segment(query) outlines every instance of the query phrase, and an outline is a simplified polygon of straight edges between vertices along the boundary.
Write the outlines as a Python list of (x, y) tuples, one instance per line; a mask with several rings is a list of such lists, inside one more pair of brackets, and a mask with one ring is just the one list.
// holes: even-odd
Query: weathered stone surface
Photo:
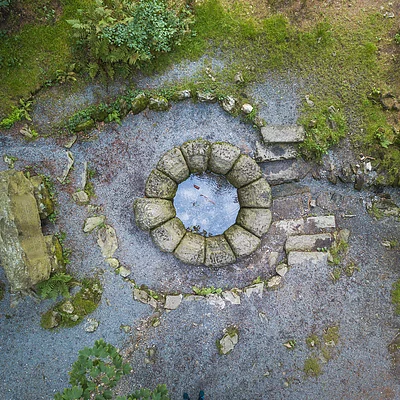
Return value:
[(49, 255), (51, 267), (51, 271), (52, 273), (64, 271), (65, 267), (63, 256), (63, 250), (61, 245), (58, 239), (55, 235), (48, 235), (44, 237), (45, 242), (47, 250)]
[(215, 94), (210, 92), (197, 91), (196, 95), (197, 95), (198, 100), (201, 102), (210, 102), (212, 103), (217, 101), (217, 98)]
[(276, 268), (276, 272), (279, 276), (284, 277), (288, 271), (288, 267), (287, 264), (283, 263), (280, 263)]
[(157, 301), (144, 290), (136, 288), (135, 288), (133, 292), (134, 299), (139, 301), (145, 304), (148, 304), (154, 308), (157, 308)]
[(326, 264), (327, 260), (327, 252), (307, 252), (291, 251), (288, 255), (288, 265), (292, 267), (299, 265), (304, 265), (311, 264), (315, 265), (322, 264)]
[(236, 101), (233, 97), (229, 96), (228, 96), (224, 98), (221, 103), (222, 108), (229, 113), (231, 113), (234, 109), (236, 105)]
[(207, 171), (211, 151), (211, 147), (209, 142), (205, 140), (200, 138), (200, 139), (193, 140), (185, 142), (181, 147), (181, 151), (184, 156), (188, 166), (191, 173), (201, 173)]
[(308, 217), (306, 221), (308, 222), (306, 223), (312, 226), (310, 227), (314, 227), (318, 229), (331, 229), (336, 228), (336, 223), (334, 214), (329, 216), (326, 216)]
[(180, 295), (167, 295), (165, 299), (165, 303), (164, 308), (168, 310), (174, 310), (178, 308), (182, 301), (182, 294), (178, 294)]
[(222, 294), (222, 296), (225, 300), (230, 302), (231, 304), (240, 305), (241, 303), (240, 295), (236, 289), (232, 289), (234, 290), (224, 291)]
[(88, 233), (92, 231), (99, 226), (105, 223), (105, 216), (103, 215), (101, 215), (99, 216), (90, 217), (86, 219), (84, 224), (83, 231), (86, 233)]
[(186, 229), (180, 219), (176, 218), (173, 218), (157, 228), (156, 228), (151, 231), (151, 235), (154, 242), (160, 249), (161, 251), (168, 252), (173, 252), (176, 248), (186, 233)]
[(149, 100), (149, 109), (157, 111), (165, 111), (169, 109), (169, 103), (167, 99), (161, 96), (156, 96), (158, 97), (151, 97)]
[(216, 294), (209, 294), (206, 296), (206, 300), (207, 304), (214, 306), (221, 310), (225, 308), (225, 302), (221, 296)]
[(143, 230), (148, 231), (159, 226), (165, 222), (175, 217), (176, 213), (175, 209), (171, 201), (162, 199), (150, 198), (140, 198), (135, 200), (134, 205), (135, 221), (138, 227)]
[(123, 266), (120, 266), (116, 271), (121, 277), (126, 278), (131, 274), (131, 271), (127, 268)]
[(30, 178), (30, 180), (34, 188), (34, 195), (36, 199), (38, 207), (40, 217), (42, 220), (46, 218), (54, 212), (54, 206), (49, 192), (41, 176), (37, 175)]
[(262, 174), (261, 170), (257, 163), (253, 159), (247, 155), (240, 155), (233, 167), (226, 176), (228, 180), (231, 184), (237, 188), (240, 188), (253, 182), (260, 178), (261, 178)]
[(188, 264), (198, 265), (204, 264), (205, 256), (205, 238), (197, 234), (187, 232), (186, 234), (174, 252), (175, 256), (182, 261)]
[(147, 97), (145, 93), (140, 93), (139, 95), (134, 98), (131, 104), (131, 111), (133, 114), (137, 114), (145, 110), (149, 103), (149, 99)]
[(111, 268), (116, 269), (120, 267), (120, 263), (118, 259), (116, 258), (114, 258), (110, 257), (112, 258), (107, 258), (105, 261), (109, 264)]
[(173, 148), (164, 154), (159, 161), (157, 165), (157, 169), (165, 174), (179, 184), (185, 180), (189, 177), (190, 173), (188, 166), (179, 148)]
[(297, 150), (295, 146), (290, 144), (277, 144), (265, 146), (259, 142), (256, 142), (256, 146), (255, 159), (258, 162), (276, 161), (279, 160), (293, 159), (297, 157)]
[(87, 204), (89, 201), (89, 197), (85, 191), (81, 190), (82, 191), (75, 192), (72, 196), (74, 201), (78, 204)]
[(118, 243), (116, 233), (114, 228), (110, 225), (106, 225), (105, 227), (99, 230), (98, 234), (98, 238), (97, 242), (101, 250), (102, 254), (104, 258), (112, 258), (115, 252), (118, 248)]
[(8, 170), (0, 173), (0, 261), (4, 269), (12, 291), (25, 290), (40, 282), (49, 278), (52, 263), (49, 255), (44, 237), (41, 230), (41, 223), (37, 203), (34, 194), (34, 187), (21, 171)]
[(261, 208), (241, 208), (238, 214), (237, 218), (236, 223), (252, 233), (257, 236), (260, 237), (267, 232), (271, 224), (272, 218), (272, 214), (269, 209)]
[(238, 189), (238, 196), (239, 202), (241, 207), (254, 208), (269, 208), (271, 205), (271, 191), (270, 187), (268, 183), (264, 178), (261, 178), (256, 181), (242, 188)]
[(176, 193), (177, 189), (177, 183), (159, 170), (155, 169), (150, 174), (147, 180), (145, 188), (145, 195), (148, 197), (153, 197), (165, 199), (173, 199)]
[(316, 251), (314, 250), (330, 247), (332, 243), (332, 235), (328, 233), (323, 234), (307, 235), (289, 236), (285, 244), (285, 248), (286, 252), (297, 251)]
[(283, 232), (288, 236), (291, 235), (295, 235), (304, 233), (304, 222), (303, 218), (298, 218), (300, 219), (290, 219), (278, 221), (274, 223), (277, 229)]
[(237, 332), (227, 332), (218, 342), (218, 347), (220, 354), (225, 355), (231, 352), (234, 348), (238, 342), (239, 337)]
[(211, 237), (206, 238), (206, 246), (205, 261), (205, 265), (210, 266), (217, 267), (226, 265), (235, 262), (236, 258), (231, 248), (226, 240), (222, 234), (217, 236)]
[(99, 321), (93, 318), (88, 318), (86, 322), (85, 323), (85, 331), (89, 333), (92, 333), (96, 331), (99, 325)]
[(57, 177), (57, 179), (60, 183), (64, 183), (64, 182), (68, 175), (74, 163), (74, 157), (71, 151), (66, 151), (67, 159), (67, 164), (61, 176), (62, 177)]
[(74, 312), (74, 308), (72, 304), (69, 300), (66, 300), (60, 307), (62, 312), (64, 312), (68, 314), (72, 314)]
[(265, 163), (262, 167), (263, 172), (265, 177), (271, 185), (276, 185), (289, 182), (298, 181), (308, 174), (307, 173), (311, 170), (311, 166), (304, 161), (300, 159), (292, 159), (290, 160), (283, 160), (277, 161), (273, 163)]
[(248, 255), (255, 251), (259, 246), (261, 242), (259, 238), (238, 225), (235, 224), (226, 230), (224, 233), (225, 236), (232, 249), (237, 257), (240, 257)]
[(262, 298), (264, 289), (264, 282), (260, 282), (249, 286), (245, 288), (244, 287), (244, 292), (247, 297), (249, 297), (253, 295), (253, 294), (257, 295), (261, 298)]
[(277, 275), (270, 278), (267, 283), (267, 287), (270, 288), (275, 288), (281, 284), (282, 277), (278, 275)]
[(179, 101), (191, 98), (192, 97), (191, 92), (190, 90), (181, 90), (176, 92), (173, 97), (173, 100), (178, 101)]
[(225, 142), (219, 142), (211, 144), (211, 152), (208, 167), (210, 171), (219, 174), (224, 175), (228, 173), (232, 168), (234, 164), (238, 158), (240, 154), (240, 149), (232, 144)]
[(265, 143), (293, 143), (300, 142), (304, 141), (305, 137), (305, 132), (303, 126), (293, 125), (284, 125), (278, 126), (268, 125), (261, 128), (261, 132), (263, 139)]
[(246, 103), (242, 105), (241, 110), (244, 114), (248, 115), (249, 114), (253, 111), (253, 106), (247, 103)]

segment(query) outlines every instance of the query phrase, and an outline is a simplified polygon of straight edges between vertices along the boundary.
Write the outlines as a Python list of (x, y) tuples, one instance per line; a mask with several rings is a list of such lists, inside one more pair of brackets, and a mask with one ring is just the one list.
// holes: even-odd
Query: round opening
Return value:
[(183, 223), (187, 230), (206, 236), (213, 236), (221, 234), (235, 223), (240, 206), (238, 200), (236, 188), (228, 182), (224, 176), (211, 173), (205, 173), (201, 174), (193, 174), (186, 180), (179, 185), (174, 200), (174, 204), (176, 211), (176, 215)]

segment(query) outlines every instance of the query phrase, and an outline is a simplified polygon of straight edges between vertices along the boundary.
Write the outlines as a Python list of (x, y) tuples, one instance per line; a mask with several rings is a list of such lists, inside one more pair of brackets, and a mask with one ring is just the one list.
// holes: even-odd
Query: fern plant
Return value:
[(57, 273), (51, 277), (47, 280), (39, 283), (36, 287), (38, 293), (41, 298), (46, 299), (54, 299), (58, 297), (58, 296), (62, 296), (66, 298), (70, 298), (69, 290), (72, 282), (72, 276), (64, 273)]

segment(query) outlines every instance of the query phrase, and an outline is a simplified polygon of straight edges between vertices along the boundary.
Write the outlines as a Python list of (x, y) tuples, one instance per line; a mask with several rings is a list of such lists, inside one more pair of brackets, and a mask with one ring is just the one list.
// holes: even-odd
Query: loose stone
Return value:
[(249, 231), (255, 235), (260, 237), (268, 231), (271, 224), (272, 218), (272, 214), (269, 209), (261, 208), (241, 208), (238, 214), (237, 218), (236, 223)]
[(314, 235), (309, 235), (289, 236), (285, 244), (285, 248), (286, 252), (295, 251), (314, 251), (320, 249), (324, 249), (330, 247), (332, 243), (332, 234), (316, 234)]
[(249, 114), (253, 111), (253, 106), (249, 104), (248, 105), (247, 103), (242, 105), (241, 110), (244, 114), (248, 115)]
[(150, 198), (140, 198), (135, 200), (134, 205), (135, 220), (138, 227), (143, 230), (148, 231), (152, 229), (157, 227), (170, 219), (174, 218), (176, 214), (175, 209), (171, 201), (162, 199)]
[(236, 101), (233, 97), (229, 96), (228, 96), (224, 98), (221, 103), (223, 109), (229, 113), (231, 113), (234, 109), (236, 105)]
[(89, 201), (89, 197), (85, 191), (81, 190), (82, 191), (75, 192), (72, 196), (74, 201), (78, 204), (87, 204)]
[(177, 183), (159, 170), (155, 169), (150, 174), (147, 180), (145, 188), (145, 195), (148, 197), (154, 197), (164, 199), (173, 199), (176, 193), (177, 189)]
[(188, 141), (184, 143), (181, 147), (181, 151), (185, 158), (191, 173), (201, 173), (207, 171), (211, 151), (211, 147), (209, 142), (202, 139), (198, 139), (196, 140)]
[(101, 215), (99, 216), (90, 217), (86, 219), (84, 224), (83, 231), (86, 233), (88, 233), (92, 231), (99, 226), (105, 223), (105, 216), (103, 215)]
[(211, 144), (211, 150), (209, 162), (208, 167), (211, 172), (218, 174), (224, 175), (228, 173), (232, 168), (234, 164), (240, 155), (240, 149), (232, 144), (225, 142), (219, 142)]
[(101, 250), (102, 254), (104, 258), (112, 258), (114, 253), (118, 248), (118, 243), (116, 233), (114, 228), (110, 225), (106, 225), (105, 228), (99, 230), (98, 234), (98, 238), (97, 242)]
[(288, 267), (287, 264), (283, 263), (280, 263), (276, 268), (276, 273), (282, 277), (284, 277), (288, 271)]
[(178, 308), (182, 301), (182, 295), (180, 294), (178, 295), (167, 295), (165, 301), (165, 306), (164, 304), (165, 309), (172, 310), (174, 310)]
[(168, 252), (173, 252), (176, 248), (186, 233), (186, 229), (180, 219), (174, 218), (159, 227), (152, 230), (151, 232), (151, 236), (155, 244), (159, 247), (161, 251)]
[(299, 265), (307, 265), (312, 264), (316, 265), (321, 264), (325, 264), (327, 261), (327, 256), (328, 256), (326, 252), (314, 252), (306, 251), (308, 252), (296, 251), (291, 251), (288, 255), (288, 265), (292, 267)]
[(241, 207), (254, 208), (269, 208), (271, 205), (271, 189), (268, 183), (264, 178), (261, 178), (256, 181), (242, 188), (238, 189), (238, 197)]
[(93, 318), (88, 318), (85, 324), (85, 331), (91, 333), (95, 332), (97, 329), (99, 325), (99, 321)]
[(225, 355), (231, 352), (234, 348), (238, 342), (239, 337), (237, 332), (228, 333), (228, 331), (218, 342), (218, 348), (221, 355)]
[(214, 102), (217, 100), (216, 95), (210, 92), (207, 92), (197, 91), (197, 97), (200, 102)]
[(161, 96), (157, 96), (159, 97), (151, 97), (149, 100), (149, 109), (156, 111), (165, 111), (169, 109), (169, 103), (167, 99)]
[(159, 161), (157, 165), (158, 170), (164, 173), (172, 179), (178, 184), (189, 178), (190, 172), (185, 160), (180, 149), (178, 148), (173, 148), (164, 154)]
[(274, 288), (280, 285), (282, 277), (277, 275), (270, 278), (267, 283), (267, 287), (270, 288)]
[(186, 234), (174, 252), (175, 256), (182, 261), (189, 264), (197, 265), (204, 264), (205, 256), (205, 237), (192, 233), (188, 232)]
[(259, 282), (261, 283), (254, 284), (243, 289), (245, 294), (248, 298), (254, 294), (254, 295), (258, 295), (261, 299), (263, 294), (264, 288), (264, 282)]
[(116, 271), (118, 272), (121, 277), (126, 278), (131, 274), (131, 271), (123, 266), (120, 266)]
[(225, 291), (222, 293), (222, 297), (227, 301), (228, 301), (233, 304), (238, 305), (242, 304), (241, 303), (240, 296), (235, 291), (231, 290), (232, 291)]
[(240, 226), (235, 224), (226, 230), (224, 233), (225, 236), (232, 249), (237, 257), (240, 257), (248, 255), (255, 251), (261, 243), (260, 239)]
[(134, 290), (133, 296), (134, 294), (134, 299), (139, 301), (145, 304), (148, 304), (154, 308), (157, 308), (157, 301), (144, 290), (136, 288)]
[(261, 178), (262, 174), (261, 170), (257, 163), (250, 157), (246, 155), (240, 155), (240, 156), (230, 171), (226, 176), (228, 180), (231, 184), (237, 188), (240, 188), (253, 182), (260, 178)]

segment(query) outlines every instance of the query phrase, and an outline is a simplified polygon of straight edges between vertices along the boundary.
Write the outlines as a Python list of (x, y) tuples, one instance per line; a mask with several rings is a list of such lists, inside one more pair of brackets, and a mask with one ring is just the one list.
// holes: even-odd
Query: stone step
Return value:
[(299, 125), (268, 125), (261, 128), (261, 133), (263, 140), (265, 144), (274, 143), (299, 143), (304, 141), (305, 137), (305, 131), (303, 127)]
[(333, 239), (331, 234), (327, 233), (322, 233), (324, 234), (305, 235), (289, 236), (286, 241), (285, 245), (285, 249), (287, 253), (293, 251), (315, 251), (318, 249), (328, 248), (331, 246)]
[(294, 219), (286, 219), (274, 222), (273, 225), (278, 230), (288, 236), (302, 235), (306, 234), (309, 235), (323, 233), (328, 233), (333, 231), (336, 227), (336, 222), (334, 216), (319, 216), (317, 217), (313, 217)]
[(326, 265), (327, 261), (327, 253), (323, 252), (309, 252), (295, 251), (291, 251), (288, 255), (288, 264), (290, 267), (301, 266), (308, 266), (321, 264), (322, 265)]
[(293, 159), (297, 157), (297, 149), (295, 145), (291, 144), (281, 144), (265, 145), (257, 141), (256, 143), (255, 160), (258, 162), (276, 161), (281, 160)]
[(292, 159), (290, 160), (286, 160), (276, 161), (265, 163), (261, 163), (260, 166), (262, 170), (265, 177), (270, 185), (277, 185), (291, 182), (300, 180), (305, 177), (312, 167), (300, 159)]

